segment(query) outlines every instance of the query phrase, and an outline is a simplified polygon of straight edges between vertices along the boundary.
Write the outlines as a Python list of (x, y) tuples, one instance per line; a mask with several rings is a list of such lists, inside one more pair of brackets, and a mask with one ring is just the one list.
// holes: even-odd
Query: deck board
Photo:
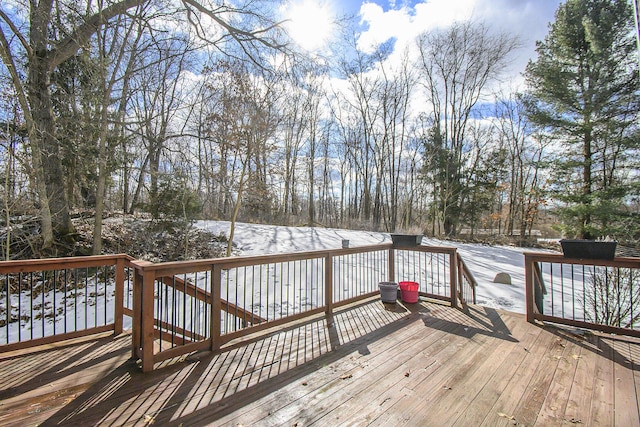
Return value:
[(542, 358), (552, 350), (554, 346), (554, 337), (549, 334), (540, 333), (534, 342), (529, 346), (522, 346), (519, 350), (525, 354), (519, 365), (494, 404), (488, 411), (480, 426), (484, 426), (513, 425), (513, 421), (519, 422), (514, 414), (523, 396), (527, 391), (533, 377), (537, 371)]
[[(520, 337), (520, 342), (511, 348), (505, 361), (501, 364), (497, 364), (484, 375), (490, 377), (483, 385), (479, 393), (471, 402), (463, 413), (454, 421), (453, 425), (458, 426), (480, 425), (488, 418), (495, 419), (488, 414), (494, 414), (498, 413), (499, 402), (505, 391), (520, 368), (528, 354), (528, 348), (531, 348), (541, 335), (541, 329), (529, 330), (525, 327), (522, 334), (518, 333), (513, 335)], [(524, 327), (527, 324), (518, 318), (518, 324)]]
[(381, 426), (394, 425), (485, 425), (613, 425), (640, 426), (640, 340), (599, 334), (580, 334), (570, 330), (527, 323), (522, 315), (473, 306), (460, 310), (432, 302), (409, 305), (388, 305), (374, 299), (336, 311), (331, 329), (321, 316), (277, 331), (267, 331), (244, 342), (231, 342), (219, 353), (200, 352), (179, 363), (166, 362), (152, 373), (143, 374), (130, 357), (130, 336), (102, 337), (94, 341), (80, 341), (62, 347), (50, 345), (38, 352), (18, 352), (0, 357), (0, 424), (5, 425), (236, 425), (278, 426), (305, 425)]
[(601, 347), (601, 357), (598, 358), (594, 374), (594, 385), (589, 418), (594, 426), (610, 426), (614, 425), (614, 418), (613, 411), (615, 395), (614, 394), (614, 369), (612, 361), (613, 357), (613, 350), (609, 345)]
[[(496, 345), (481, 353), (481, 359), (476, 366), (470, 364), (468, 372), (459, 371), (450, 383), (456, 384), (456, 391), (452, 387), (443, 394), (440, 399), (433, 401), (428, 411), (420, 411), (411, 419), (426, 425), (431, 417), (438, 419), (450, 418), (454, 420), (461, 416), (481, 393), (486, 384), (490, 381), (495, 372), (495, 368), (508, 361), (510, 354), (509, 350), (514, 345), (511, 341), (501, 340)], [(510, 322), (509, 326), (515, 334), (524, 324), (520, 322)]]
[(594, 374), (596, 368), (598, 353), (591, 350), (586, 347), (580, 347), (569, 356), (577, 361), (577, 368), (574, 376), (572, 385), (566, 410), (562, 420), (573, 424), (582, 423), (586, 420), (589, 415), (591, 408), (596, 385), (596, 378)]
[(636, 392), (636, 385), (634, 381), (633, 364), (631, 357), (630, 343), (620, 340), (612, 340), (612, 347), (618, 363), (614, 363), (614, 378), (615, 384), (614, 389), (615, 401), (617, 405), (614, 408), (614, 425), (640, 425), (640, 414), (636, 411), (627, 410), (625, 408), (638, 407), (638, 402)]
[(541, 408), (536, 419), (536, 424), (543, 426), (546, 425), (557, 425), (562, 424), (567, 413), (567, 407), (571, 394), (578, 389), (574, 385), (574, 380), (578, 366), (578, 357), (581, 350), (578, 344), (570, 341), (564, 342), (561, 339), (560, 344), (564, 349), (562, 353), (554, 356), (558, 360), (558, 364)]

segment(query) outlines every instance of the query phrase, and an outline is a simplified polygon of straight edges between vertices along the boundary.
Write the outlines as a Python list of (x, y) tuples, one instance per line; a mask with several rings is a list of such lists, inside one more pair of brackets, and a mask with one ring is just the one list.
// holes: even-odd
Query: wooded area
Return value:
[[(639, 69), (633, 9), (627, 0), (570, 0), (559, 8), (548, 36), (538, 44), (539, 60), (529, 63), (525, 75), (529, 89), (521, 94), (501, 84), (520, 40), (480, 22), (459, 22), (450, 27), (420, 34), (412, 51), (396, 52), (392, 40), (367, 53), (357, 47), (357, 36), (344, 36), (328, 56), (300, 51), (288, 37), (273, 4), (265, 0), (235, 4), (190, 0), (167, 2), (144, 1), (18, 0), (0, 6), (0, 170), (5, 174), (1, 190), (4, 258), (11, 259), (12, 233), (32, 229), (34, 253), (44, 256), (62, 254), (75, 237), (70, 215), (87, 210), (95, 213), (93, 253), (102, 253), (102, 221), (107, 212), (145, 212), (157, 219), (181, 220), (208, 219), (423, 232), (435, 236), (457, 236), (462, 229), (497, 229), (501, 234), (526, 236), (552, 212), (559, 214), (558, 232), (585, 237), (611, 236), (636, 241), (640, 233)], [(350, 21), (340, 21), (348, 35)]]

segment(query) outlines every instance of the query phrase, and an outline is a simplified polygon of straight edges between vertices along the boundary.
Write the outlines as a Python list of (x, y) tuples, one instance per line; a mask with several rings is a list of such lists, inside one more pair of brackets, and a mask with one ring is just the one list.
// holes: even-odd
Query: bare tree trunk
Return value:
[(129, 214), (134, 214), (135, 208), (138, 203), (142, 189), (144, 181), (144, 177), (147, 166), (149, 159), (148, 152), (141, 166), (140, 171), (138, 177), (136, 189), (133, 195), (131, 200), (131, 204), (128, 211)]
[(246, 159), (242, 165), (242, 169), (238, 188), (237, 197), (232, 214), (228, 241), (227, 246), (226, 256), (229, 257), (231, 256), (235, 231), (235, 226), (240, 209), (241, 203), (244, 188), (247, 166), (250, 160)]
[(93, 241), (92, 252), (93, 255), (99, 255), (102, 251), (102, 236), (104, 205), (104, 201), (106, 190), (106, 183), (108, 174), (107, 165), (107, 129), (106, 125), (107, 115), (107, 107), (105, 104), (102, 114), (103, 124), (99, 139), (98, 178), (96, 196), (96, 201), (94, 221)]
[(43, 248), (49, 248), (53, 242), (54, 232), (61, 236), (68, 236), (73, 230), (69, 214), (69, 207), (65, 190), (65, 178), (63, 174), (58, 142), (56, 139), (50, 87), (50, 61), (47, 56), (48, 50), (48, 25), (51, 6), (45, 0), (32, 15), (31, 38), (31, 43), (34, 53), (30, 58), (28, 88), (31, 115), (34, 126), (34, 133), (30, 135), (32, 150), (36, 155), (34, 168), (40, 175), (40, 179), (44, 178), (45, 194), (39, 184), (40, 202), (42, 206), (41, 219), (44, 239)]
[(13, 135), (10, 134), (10, 138), (8, 150), (9, 157), (7, 161), (7, 165), (5, 171), (5, 223), (6, 230), (5, 245), (5, 260), (10, 260), (10, 256), (11, 234), (11, 216), (10, 203), (11, 199), (9, 195), (9, 190), (11, 174), (12, 170), (11, 166), (13, 163), (14, 154), (13, 145)]

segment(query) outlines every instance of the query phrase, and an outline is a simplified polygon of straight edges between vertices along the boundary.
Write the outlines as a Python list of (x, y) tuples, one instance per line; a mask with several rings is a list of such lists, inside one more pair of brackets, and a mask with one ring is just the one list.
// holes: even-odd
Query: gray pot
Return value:
[(379, 282), (379, 287), (381, 299), (384, 303), (396, 303), (398, 291), (398, 284), (394, 282)]

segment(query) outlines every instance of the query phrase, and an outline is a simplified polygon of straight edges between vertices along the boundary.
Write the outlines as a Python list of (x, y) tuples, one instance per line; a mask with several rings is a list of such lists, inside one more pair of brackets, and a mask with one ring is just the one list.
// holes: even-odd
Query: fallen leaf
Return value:
[(513, 416), (508, 415), (500, 412), (498, 412), (498, 416), (511, 420), (515, 420), (515, 417)]

